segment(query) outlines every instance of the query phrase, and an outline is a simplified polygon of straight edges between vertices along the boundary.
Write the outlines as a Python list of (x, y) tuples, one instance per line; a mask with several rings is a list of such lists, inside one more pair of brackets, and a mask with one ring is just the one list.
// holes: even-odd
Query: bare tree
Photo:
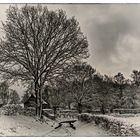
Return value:
[(113, 78), (106, 75), (102, 76), (102, 75), (98, 73), (96, 74), (95, 74), (92, 81), (93, 95), (93, 105), (96, 107), (100, 107), (100, 109), (101, 113), (105, 114), (107, 109), (109, 109), (111, 112), (115, 106), (116, 102), (115, 91), (114, 84), (112, 79)]
[(72, 66), (68, 69), (66, 73), (67, 73), (66, 77), (67, 83), (65, 80), (65, 83), (67, 87), (68, 92), (70, 93), (73, 99), (73, 101), (74, 99), (76, 104), (77, 102), (78, 112), (81, 113), (82, 113), (82, 108), (83, 104), (88, 102), (88, 97), (91, 91), (90, 88), (90, 80), (88, 79), (92, 78), (92, 77), (95, 72), (95, 68), (94, 70), (91, 66), (84, 62), (78, 62), (78, 63)]
[(60, 106), (61, 108), (61, 104), (63, 103), (63, 98), (62, 94), (58, 88), (56, 87), (52, 87), (51, 90), (49, 97), (50, 104), (52, 109), (53, 109), (54, 115), (54, 120), (56, 117), (57, 110)]
[(61, 74), (63, 70), (69, 63), (73, 62), (78, 59), (88, 57), (88, 43), (86, 38), (83, 34), (80, 29), (79, 24), (75, 18), (67, 18), (66, 13), (62, 10), (52, 11), (48, 10), (46, 6), (42, 7), (41, 5), (31, 6), (26, 5), (19, 9), (19, 8), (15, 6), (11, 6), (7, 11), (7, 19), (5, 23), (3, 23), (3, 28), (5, 35), (1, 41), (0, 48), (0, 70), (2, 73), (4, 78), (8, 79), (12, 79), (14, 81), (19, 80), (26, 81), (33, 81), (34, 83), (36, 98), (36, 114), (41, 117), (42, 111), (42, 90), (45, 83)]

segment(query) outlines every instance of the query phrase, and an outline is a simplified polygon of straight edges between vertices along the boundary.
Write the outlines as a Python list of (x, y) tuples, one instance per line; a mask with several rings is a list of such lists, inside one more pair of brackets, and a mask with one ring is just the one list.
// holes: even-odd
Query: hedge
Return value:
[(140, 109), (139, 108), (137, 109), (113, 109), (113, 112), (116, 113), (125, 114), (130, 113), (133, 114), (131, 113), (135, 114), (140, 113)]
[(89, 123), (93, 121), (93, 115), (89, 113), (83, 113), (78, 115), (78, 120), (80, 120), (80, 121)]
[(99, 125), (104, 128), (112, 132), (114, 136), (137, 136), (139, 135), (133, 126), (133, 124), (129, 124), (119, 120), (114, 117), (105, 115), (94, 115), (86, 113), (84, 113), (80, 115), (79, 114), (78, 118), (81, 122), (82, 121), (89, 123), (93, 121), (94, 121), (96, 125)]
[(1, 109), (1, 114), (6, 115), (13, 115), (22, 114), (23, 113), (23, 109), (21, 105), (17, 104), (8, 104), (4, 105)]
[(30, 116), (35, 116), (36, 114), (35, 108), (33, 107), (27, 107), (29, 108), (24, 108), (23, 111), (23, 115)]
[(99, 124), (100, 125), (104, 128), (106, 128), (106, 129), (111, 131), (114, 135), (119, 136), (137, 136), (138, 134), (133, 126), (133, 124), (129, 124), (119, 120), (115, 119), (115, 117), (110, 116), (100, 115), (96, 116), (98, 115), (93, 115), (93, 119), (95, 123), (95, 124)]

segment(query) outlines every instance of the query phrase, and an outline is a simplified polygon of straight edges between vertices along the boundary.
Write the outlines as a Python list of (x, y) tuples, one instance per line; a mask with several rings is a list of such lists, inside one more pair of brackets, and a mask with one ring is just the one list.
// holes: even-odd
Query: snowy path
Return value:
[(69, 125), (64, 126), (57, 129), (46, 135), (49, 136), (66, 136), (81, 137), (85, 137), (83, 136), (87, 137), (102, 136), (111, 136), (110, 132), (109, 132), (105, 130), (104, 130), (98, 126), (97, 126), (93, 123), (82, 123), (78, 121), (75, 125), (76, 126), (76, 130), (73, 130), (73, 129), (69, 127)]
[(42, 124), (31, 117), (21, 116), (0, 116), (0, 136), (56, 136), (54, 137), (59, 136), (111, 136), (110, 133), (97, 126), (94, 125), (96, 124), (88, 123), (90, 124), (84, 123), (82, 123), (78, 121), (75, 123), (76, 129), (77, 130), (74, 130), (67, 125), (65, 125), (57, 129), (53, 129), (59, 124), (52, 122), (49, 121), (48, 124), (44, 123)]

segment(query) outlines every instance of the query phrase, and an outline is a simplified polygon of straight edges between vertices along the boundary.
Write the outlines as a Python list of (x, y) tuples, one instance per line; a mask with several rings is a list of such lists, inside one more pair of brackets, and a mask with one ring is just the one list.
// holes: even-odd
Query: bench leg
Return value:
[(56, 129), (62, 126), (62, 124), (60, 122), (59, 125), (56, 127), (54, 128)]
[(73, 128), (75, 131), (76, 127), (71, 123), (69, 123), (71, 128)]

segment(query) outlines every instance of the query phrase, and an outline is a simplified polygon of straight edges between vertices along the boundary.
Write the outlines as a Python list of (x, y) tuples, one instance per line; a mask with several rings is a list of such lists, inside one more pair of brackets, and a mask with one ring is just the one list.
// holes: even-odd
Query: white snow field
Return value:
[(123, 115), (116, 116), (110, 115), (102, 115), (100, 116), (104, 116), (110, 119), (114, 119), (129, 125), (133, 125), (134, 128), (137, 128), (137, 130), (140, 130), (140, 114), (135, 114), (137, 115), (131, 114), (127, 114)]
[[(105, 118), (109, 120), (110, 120), (110, 122), (114, 124), (115, 127), (118, 127), (115, 125), (117, 125), (121, 124), (121, 128), (119, 128), (119, 125), (118, 128), (121, 129), (122, 127), (123, 131), (125, 129), (127, 133), (126, 134), (131, 136), (132, 135), (127, 132), (130, 131), (129, 128), (134, 130), (136, 133), (135, 132), (134, 136), (140, 136), (140, 114), (111, 114), (109, 115), (94, 115), (98, 117), (103, 117), (105, 120)], [(120, 136), (124, 136), (126, 135), (122, 135)], [(114, 128), (112, 127), (111, 127), (112, 129), (111, 130)], [(120, 122), (119, 124), (117, 123)], [(115, 132), (114, 135), (115, 137)]]
[(45, 123), (40, 123), (40, 122), (35, 120), (34, 118), (20, 115), (16, 116), (11, 116), (1, 115), (0, 118), (0, 136), (43, 136), (41, 137), (50, 136), (55, 136), (53, 137), (62, 136), (101, 136), (111, 136), (110, 132), (104, 130), (98, 126), (97, 126), (93, 123), (84, 123), (78, 122), (80, 121), (75, 122), (76, 130), (74, 130), (67, 125), (63, 125), (63, 126), (57, 129), (53, 129), (59, 124), (57, 122), (51, 121), (50, 120)]
[[(125, 123), (129, 125), (130, 125), (134, 126), (132, 127), (135, 128), (135, 129), (140, 136), (140, 114), (136, 114), (136, 115), (133, 114), (132, 116), (128, 114), (128, 117), (127, 114), (124, 118), (124, 116), (120, 117), (113, 117), (111, 118), (117, 119), (117, 120)], [(109, 117), (111, 117), (110, 115)]]

